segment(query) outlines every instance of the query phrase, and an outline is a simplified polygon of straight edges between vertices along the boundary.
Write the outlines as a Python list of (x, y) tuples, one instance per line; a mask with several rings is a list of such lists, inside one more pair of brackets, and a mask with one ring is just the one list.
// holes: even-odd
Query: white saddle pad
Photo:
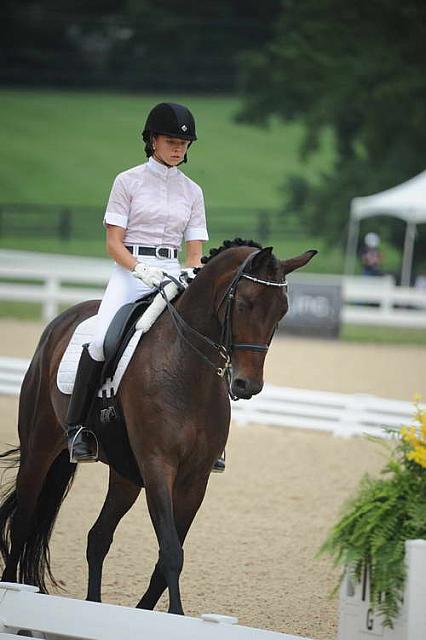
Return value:
[[(77, 370), (83, 344), (91, 342), (95, 328), (96, 316), (92, 316), (79, 324), (73, 334), (60, 363), (57, 375), (57, 386), (61, 392), (68, 395), (72, 393)], [(112, 393), (116, 394), (118, 387), (142, 335), (146, 333), (167, 305), (159, 293), (154, 299), (150, 306), (136, 324), (136, 330), (128, 344), (119, 362), (113, 377), (105, 382), (98, 392), (98, 396), (102, 397), (106, 391), (108, 398)], [(170, 301), (177, 295), (178, 291), (177, 285), (170, 281), (163, 290)]]

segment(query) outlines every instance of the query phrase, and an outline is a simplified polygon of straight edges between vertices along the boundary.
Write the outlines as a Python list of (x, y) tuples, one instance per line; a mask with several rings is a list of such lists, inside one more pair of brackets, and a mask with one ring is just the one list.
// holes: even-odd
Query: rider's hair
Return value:
[(154, 153), (151, 141), (147, 141), (149, 142), (145, 143), (145, 153), (147, 158), (151, 157), (153, 154)]

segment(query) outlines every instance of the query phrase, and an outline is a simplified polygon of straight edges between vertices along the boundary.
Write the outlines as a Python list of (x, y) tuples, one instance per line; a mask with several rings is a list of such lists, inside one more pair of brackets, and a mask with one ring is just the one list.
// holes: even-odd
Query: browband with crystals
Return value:
[(284, 280), (283, 282), (276, 282), (268, 281), (257, 278), (254, 277), (244, 273), (240, 277), (245, 278), (255, 282), (269, 286), (282, 287), (286, 288), (288, 287), (288, 283)]

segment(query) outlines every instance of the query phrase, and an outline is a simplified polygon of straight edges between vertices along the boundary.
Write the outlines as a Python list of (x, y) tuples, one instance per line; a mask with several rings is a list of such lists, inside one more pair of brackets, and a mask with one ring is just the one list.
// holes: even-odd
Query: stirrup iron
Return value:
[[(78, 425), (75, 432), (70, 438), (68, 435), (68, 441), (69, 459), (70, 463), (75, 463), (94, 462), (98, 461), (99, 455), (99, 444), (95, 433), (90, 429), (82, 425)], [(87, 434), (95, 441), (95, 450), (93, 453), (91, 450), (90, 444), (82, 442), (76, 442), (83, 433)], [(76, 455), (74, 451), (75, 446), (86, 446), (87, 450), (87, 454)]]

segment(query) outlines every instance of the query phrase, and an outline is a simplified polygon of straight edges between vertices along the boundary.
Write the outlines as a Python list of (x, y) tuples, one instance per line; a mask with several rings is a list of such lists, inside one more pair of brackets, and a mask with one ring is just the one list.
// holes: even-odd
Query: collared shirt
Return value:
[(208, 240), (203, 193), (201, 188), (176, 167), (169, 168), (150, 157), (148, 162), (120, 173), (114, 181), (103, 222), (126, 228), (124, 243), (152, 246), (166, 245), (171, 247), (180, 248), (182, 240)]

